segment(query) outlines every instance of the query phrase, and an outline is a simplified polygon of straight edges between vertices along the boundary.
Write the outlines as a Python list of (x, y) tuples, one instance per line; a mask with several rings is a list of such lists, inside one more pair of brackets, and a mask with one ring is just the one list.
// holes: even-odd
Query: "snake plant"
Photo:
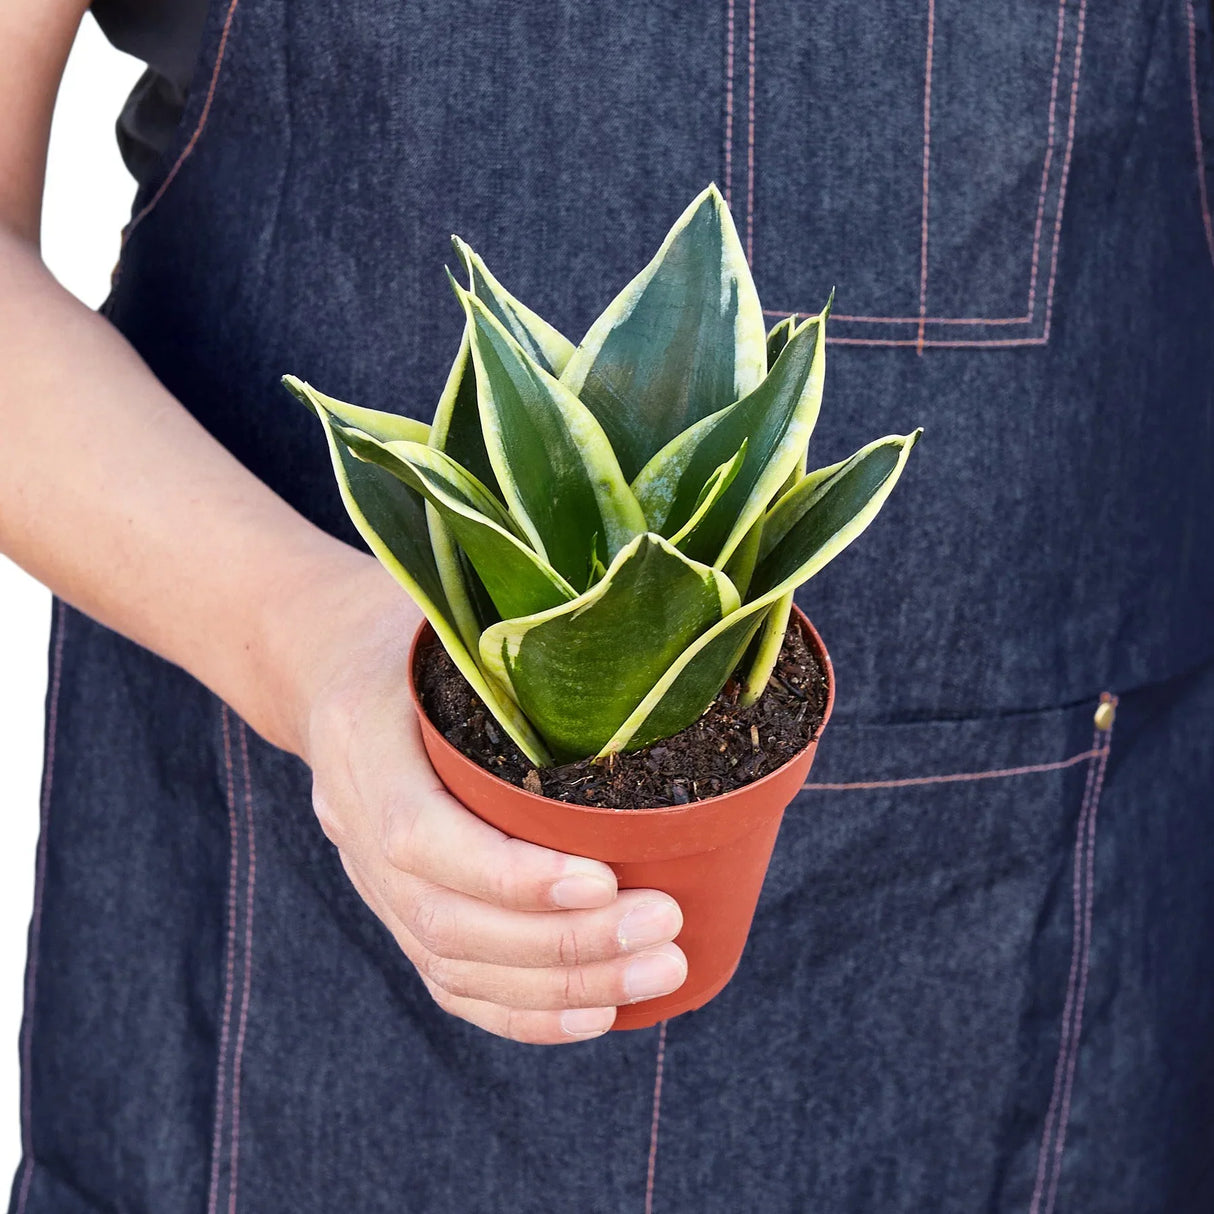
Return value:
[(919, 433), (879, 438), (840, 463), (807, 473), (806, 450), (822, 398), (828, 306), (818, 316), (784, 318), (769, 332), (728, 206), (711, 184), (686, 208), (649, 263), (608, 306), (577, 346), (507, 292), (468, 244), (452, 237), (468, 283), (448, 276), (465, 318), (462, 339), (431, 424), (338, 401), (290, 374), (282, 380), (321, 420), (344, 505), (367, 544), (418, 604), (456, 665), (520, 749), (538, 766), (631, 750), (672, 735), (697, 720), (744, 658), (743, 698), (755, 700), (768, 682), (788, 622), (794, 592), (869, 525), (896, 483)]

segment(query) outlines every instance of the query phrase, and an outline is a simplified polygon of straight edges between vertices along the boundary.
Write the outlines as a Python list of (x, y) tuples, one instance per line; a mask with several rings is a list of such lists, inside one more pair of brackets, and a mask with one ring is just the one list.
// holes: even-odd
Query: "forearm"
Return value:
[(75, 607), (188, 670), (228, 702), (270, 741), (298, 751), (299, 700), (307, 694), (307, 655), (300, 633), (323, 627), (323, 615), (345, 595), (391, 596), (392, 588), (374, 562), (312, 526), (246, 470), (164, 389), (119, 332), (57, 285), (30, 244), (0, 229), (0, 422), (3, 426), (4, 473), (0, 480), (0, 549)]

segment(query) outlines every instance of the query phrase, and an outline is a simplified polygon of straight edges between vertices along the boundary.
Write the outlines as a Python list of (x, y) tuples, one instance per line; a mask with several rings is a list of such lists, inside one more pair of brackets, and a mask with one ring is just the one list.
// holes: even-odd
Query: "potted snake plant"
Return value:
[[(805, 778), (833, 698), (833, 676), (822, 640), (793, 603), (793, 592), (851, 542), (873, 520), (901, 474), (919, 433), (879, 438), (837, 464), (807, 472), (807, 447), (822, 400), (829, 302), (819, 316), (783, 318), (769, 333), (728, 206), (712, 184), (685, 209), (648, 265), (612, 301), (577, 346), (505, 290), (473, 249), (453, 237), (467, 285), (448, 276), (465, 318), (461, 343), (431, 424), (343, 402), (288, 374), (283, 383), (320, 418), (345, 507), (368, 546), (418, 604), (428, 620), (414, 641), (410, 681), (429, 757), (446, 785), (472, 811), (514, 837), (611, 863), (622, 888), (658, 887), (681, 903), (689, 977), (675, 994), (620, 1009), (615, 1028), (643, 1027), (706, 1003), (729, 982), (741, 955), (784, 809)], [(789, 641), (799, 641), (822, 680), (816, 720), (789, 756), (751, 782), (711, 780), (700, 789), (693, 769), (674, 782), (682, 794), (622, 810), (607, 797), (594, 804), (568, 790), (606, 768), (646, 761), (696, 726), (715, 705), (737, 716), (784, 680), (772, 676)], [(468, 756), (468, 729), (448, 730), (417, 688), (437, 652), (457, 674), (495, 753), (515, 756), (514, 775)]]

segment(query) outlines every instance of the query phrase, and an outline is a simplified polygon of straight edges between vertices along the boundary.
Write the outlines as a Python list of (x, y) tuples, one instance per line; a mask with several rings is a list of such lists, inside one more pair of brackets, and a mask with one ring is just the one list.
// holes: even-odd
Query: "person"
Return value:
[[(104, 28), (153, 64), (119, 124), (139, 185), (110, 296), (96, 315), (58, 288), (38, 258), (39, 203), (51, 104), (84, 0), (4, 0), (0, 210), (1, 547), (55, 591), (44, 800), (22, 1037), (24, 1150), (9, 1209), (17, 1214), (111, 1210), (380, 1211), (1085, 1211), (1182, 1214), (1214, 1208), (1214, 813), (1214, 511), (1214, 240), (1210, 208), (1214, 75), (1209, 12), (1201, 0), (1146, 4), (742, 4), (326, 5), (285, 0), (97, 4)], [(787, 812), (742, 965), (720, 997), (651, 1031), (608, 1033), (617, 1006), (679, 985), (679, 908), (660, 890), (618, 890), (608, 866), (507, 838), (465, 811), (430, 771), (402, 688), (417, 610), (355, 541), (313, 422), (277, 385), (289, 371), (344, 399), (429, 420), (462, 324), (442, 276), (450, 232), (469, 240), (513, 293), (575, 337), (648, 257), (685, 202), (712, 179), (726, 192), (771, 317), (814, 311), (835, 284), (826, 406), (810, 455), (830, 463), (875, 433), (925, 426), (922, 456), (877, 525), (800, 596), (835, 657), (840, 699), (808, 784)]]

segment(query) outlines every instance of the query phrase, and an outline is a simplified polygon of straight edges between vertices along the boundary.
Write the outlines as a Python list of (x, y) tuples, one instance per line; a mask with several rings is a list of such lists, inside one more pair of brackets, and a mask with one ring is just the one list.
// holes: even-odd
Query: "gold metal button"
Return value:
[(1096, 729), (1106, 732), (1112, 729), (1116, 711), (1114, 702), (1110, 699), (1104, 699), (1098, 706), (1094, 715), (1094, 722)]

